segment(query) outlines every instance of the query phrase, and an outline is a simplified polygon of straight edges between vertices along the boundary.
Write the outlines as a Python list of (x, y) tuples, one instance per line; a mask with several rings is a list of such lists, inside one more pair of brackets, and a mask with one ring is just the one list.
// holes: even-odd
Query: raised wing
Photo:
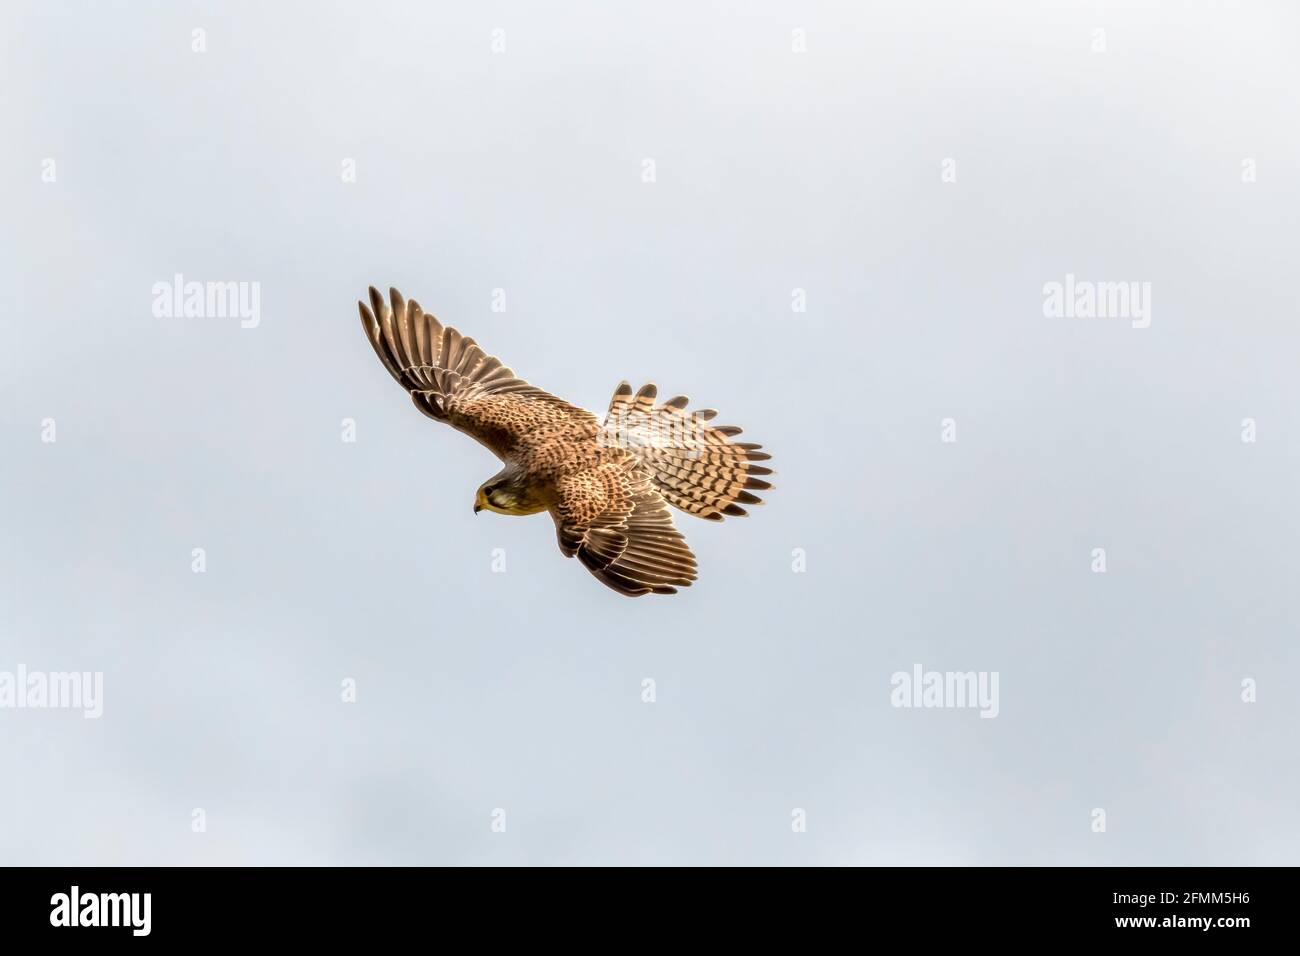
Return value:
[(674, 594), (677, 587), (689, 586), (696, 578), (696, 561), (682, 534), (674, 528), (666, 503), (654, 488), (649, 476), (630, 458), (566, 476), (557, 483), (557, 501), (550, 511), (556, 523), (559, 545), (565, 556), (575, 556), (602, 582), (621, 593), (636, 596), (648, 593)]
[(394, 379), (409, 391), (415, 404), (426, 416), (449, 424), (479, 441), (504, 460), (508, 458), (524, 436), (545, 429), (589, 432), (598, 422), (592, 414), (524, 381), (497, 358), (486, 354), (475, 341), (424, 312), (416, 301), (406, 301), (396, 289), (391, 289), (389, 302), (373, 287), (369, 288), (370, 307), (358, 302), (363, 327), (376, 353)]

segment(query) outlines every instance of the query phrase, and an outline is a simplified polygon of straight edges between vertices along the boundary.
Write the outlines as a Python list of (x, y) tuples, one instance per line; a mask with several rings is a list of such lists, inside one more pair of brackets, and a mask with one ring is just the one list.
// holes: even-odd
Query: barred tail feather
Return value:
[(742, 431), (739, 427), (708, 425), (717, 413), (711, 409), (688, 411), (689, 398), (681, 395), (655, 406), (656, 386), (648, 383), (634, 394), (629, 382), (622, 382), (613, 396), (603, 428), (603, 439), (609, 443), (617, 443), (635, 455), (650, 474), (655, 487), (670, 505), (690, 514), (710, 520), (722, 520), (724, 516), (746, 516), (745, 506), (764, 503), (753, 491), (772, 488), (761, 476), (773, 474), (770, 468), (755, 463), (771, 459), (758, 444), (731, 440)]

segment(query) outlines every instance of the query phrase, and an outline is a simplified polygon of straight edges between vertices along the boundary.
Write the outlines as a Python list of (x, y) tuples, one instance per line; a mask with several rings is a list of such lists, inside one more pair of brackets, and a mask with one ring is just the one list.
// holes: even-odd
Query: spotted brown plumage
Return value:
[(358, 302), (364, 330), (382, 363), (423, 414), (473, 437), (503, 461), (503, 469), (479, 488), (474, 508), (516, 515), (550, 512), (562, 554), (579, 559), (599, 580), (625, 595), (670, 594), (696, 580), (696, 561), (682, 534), (673, 525), (668, 505), (710, 520), (747, 514), (742, 506), (762, 503), (752, 492), (772, 487), (760, 477), (772, 472), (755, 462), (769, 459), (757, 444), (732, 442), (740, 428), (708, 425), (715, 413), (710, 410), (688, 412), (685, 396), (655, 406), (656, 388), (650, 383), (634, 394), (626, 381), (618, 386), (603, 424), (596, 416), (526, 382), (475, 343), (391, 289), (388, 301), (372, 286), (369, 305)]

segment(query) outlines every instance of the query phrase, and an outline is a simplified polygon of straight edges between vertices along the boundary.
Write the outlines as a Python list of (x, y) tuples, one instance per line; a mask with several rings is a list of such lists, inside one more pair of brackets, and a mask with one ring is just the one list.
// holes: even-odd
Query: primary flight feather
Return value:
[(668, 505), (711, 521), (747, 513), (741, 505), (762, 503), (751, 491), (768, 489), (771, 469), (754, 463), (771, 458), (756, 444), (731, 441), (740, 428), (708, 425), (716, 413), (711, 410), (687, 411), (688, 399), (683, 395), (655, 405), (656, 387), (649, 383), (635, 393), (626, 381), (615, 392), (605, 421), (527, 382), (476, 344), (391, 288), (389, 302), (372, 286), (369, 305), (358, 302), (364, 330), (382, 363), (425, 415), (455, 428), (482, 443), (505, 463), (501, 471), (478, 488), (474, 509), (513, 515), (551, 513), (562, 553), (577, 558), (603, 583), (625, 595), (670, 594), (696, 580), (696, 561), (682, 534), (674, 527)]

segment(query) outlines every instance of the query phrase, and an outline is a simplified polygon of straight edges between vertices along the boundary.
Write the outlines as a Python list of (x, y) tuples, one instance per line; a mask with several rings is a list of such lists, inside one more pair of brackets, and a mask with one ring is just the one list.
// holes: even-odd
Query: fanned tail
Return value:
[(717, 414), (711, 409), (687, 411), (689, 399), (682, 395), (655, 406), (657, 388), (649, 383), (635, 393), (625, 380), (614, 393), (602, 431), (602, 441), (622, 447), (636, 456), (665, 500), (679, 510), (710, 520), (722, 520), (724, 516), (746, 516), (744, 506), (764, 503), (753, 491), (771, 489), (771, 484), (759, 477), (772, 474), (771, 469), (754, 463), (771, 459), (756, 443), (731, 441), (742, 430), (735, 426), (715, 426), (708, 424)]

